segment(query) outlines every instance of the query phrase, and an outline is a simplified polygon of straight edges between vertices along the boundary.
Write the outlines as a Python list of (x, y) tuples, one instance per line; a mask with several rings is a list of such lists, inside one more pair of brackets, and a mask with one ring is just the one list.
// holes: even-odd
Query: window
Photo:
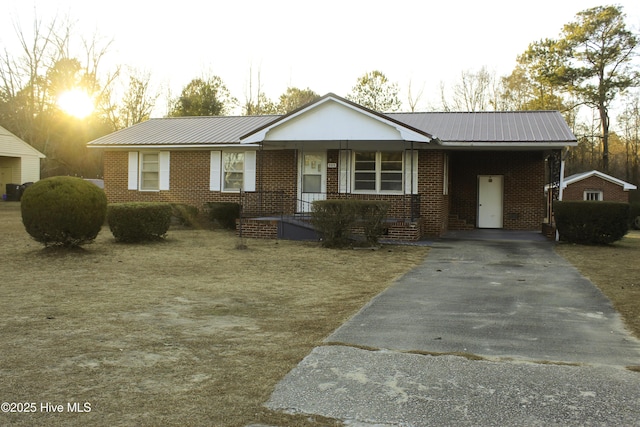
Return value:
[(602, 191), (598, 190), (585, 190), (584, 193), (584, 200), (587, 201), (602, 201), (603, 199), (603, 195)]
[(152, 152), (129, 152), (128, 167), (128, 184), (127, 188), (130, 190), (149, 191), (156, 191), (169, 190), (170, 180), (170, 152), (166, 151)]
[(403, 152), (355, 152), (354, 159), (354, 191), (377, 192), (401, 192), (403, 189)]
[(223, 152), (223, 191), (236, 191), (243, 189), (244, 177), (244, 152)]
[(256, 175), (256, 151), (247, 151), (243, 152), (233, 151), (228, 152), (217, 150), (210, 153), (210, 183), (209, 187), (210, 191), (255, 191)]
[(159, 190), (159, 153), (142, 153), (141, 157), (140, 190)]
[(303, 174), (302, 181), (302, 193), (322, 193), (322, 175), (324, 166), (323, 163), (323, 155), (319, 154), (304, 154)]

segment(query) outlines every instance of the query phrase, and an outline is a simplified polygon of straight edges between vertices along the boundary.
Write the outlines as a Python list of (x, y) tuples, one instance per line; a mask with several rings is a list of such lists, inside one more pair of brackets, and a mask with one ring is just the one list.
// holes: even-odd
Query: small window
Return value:
[(223, 155), (223, 175), (224, 179), (223, 184), (223, 190), (228, 191), (238, 191), (242, 188), (244, 180), (244, 152), (225, 152)]
[(159, 176), (160, 168), (159, 157), (159, 153), (141, 153), (141, 183), (140, 190), (156, 191), (159, 190), (160, 177)]
[(584, 193), (584, 200), (587, 201), (602, 201), (603, 199), (603, 195), (602, 191), (598, 190), (585, 190)]

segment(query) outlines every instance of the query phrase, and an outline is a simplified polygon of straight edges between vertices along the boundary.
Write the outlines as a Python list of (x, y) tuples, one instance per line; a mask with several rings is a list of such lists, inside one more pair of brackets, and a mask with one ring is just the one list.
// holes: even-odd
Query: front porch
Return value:
[[(318, 241), (321, 237), (311, 222), (313, 200), (305, 200), (290, 196), (284, 191), (240, 193), (241, 214), (237, 222), (236, 231), (239, 236), (254, 238)], [(384, 221), (386, 225), (384, 238), (399, 241), (417, 241), (423, 236), (422, 229), (422, 221), (420, 217), (420, 195), (379, 196), (373, 199), (370, 195), (362, 195), (339, 193), (323, 193), (321, 198), (316, 196), (316, 200), (335, 199), (345, 199), (388, 200), (391, 204), (389, 212)], [(356, 227), (353, 231), (356, 236), (361, 233)]]

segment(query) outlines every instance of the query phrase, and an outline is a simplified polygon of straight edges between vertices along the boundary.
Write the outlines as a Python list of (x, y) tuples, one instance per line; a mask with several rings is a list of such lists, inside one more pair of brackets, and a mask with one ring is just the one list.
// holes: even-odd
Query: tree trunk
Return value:
[(606, 107), (602, 105), (599, 106), (599, 111), (601, 123), (602, 135), (602, 167), (604, 172), (607, 173), (609, 169), (609, 119), (608, 112)]

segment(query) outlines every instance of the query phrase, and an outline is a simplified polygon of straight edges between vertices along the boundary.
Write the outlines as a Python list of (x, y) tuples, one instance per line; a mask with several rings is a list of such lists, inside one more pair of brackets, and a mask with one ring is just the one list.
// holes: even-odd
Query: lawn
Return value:
[(636, 337), (640, 338), (640, 231), (635, 230), (629, 232), (621, 241), (605, 246), (586, 246), (561, 243), (556, 246), (556, 251), (574, 265), (583, 275), (591, 280), (612, 302), (617, 311), (621, 314), (628, 328)]
[[(0, 223), (2, 272), (0, 306), (0, 400), (34, 413), (0, 413), (0, 425), (107, 425), (111, 426), (164, 425), (244, 426), (254, 423), (287, 426), (336, 425), (334, 421), (271, 412), (262, 406), (281, 378), (337, 327), (401, 275), (423, 260), (429, 250), (423, 247), (389, 246), (379, 250), (326, 250), (316, 244), (266, 240), (246, 240), (247, 250), (236, 249), (239, 240), (231, 232), (206, 230), (171, 229), (165, 242), (130, 245), (115, 243), (109, 229), (104, 229), (94, 243), (78, 251), (46, 250), (27, 235), (21, 223), (18, 203), (4, 202), (0, 204)], [(69, 405), (84, 412), (69, 413)]]

